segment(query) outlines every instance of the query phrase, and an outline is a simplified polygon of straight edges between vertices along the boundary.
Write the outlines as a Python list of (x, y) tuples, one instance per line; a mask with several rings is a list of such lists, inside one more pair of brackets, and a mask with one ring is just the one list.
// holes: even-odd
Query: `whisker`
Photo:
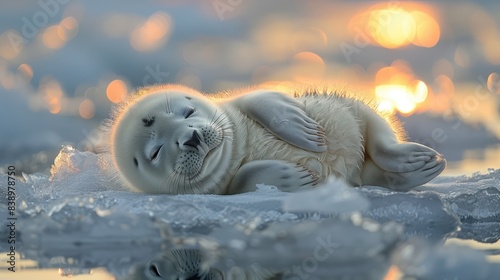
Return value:
[(168, 185), (167, 185), (169, 180), (171, 176), (175, 174), (176, 172), (174, 169), (162, 182), (162, 187), (163, 185), (164, 189), (168, 189)]
[(168, 113), (172, 113), (173, 111), (171, 105), (171, 97), (168, 93), (166, 96), (167, 96), (167, 101)]
[(215, 118), (216, 119), (211, 122), (213, 124), (217, 124), (219, 122), (220, 118), (224, 116), (224, 115), (225, 114), (221, 113)]
[(165, 94), (165, 103), (163, 104), (163, 108), (165, 112), (165, 113), (169, 114), (168, 105), (168, 94)]

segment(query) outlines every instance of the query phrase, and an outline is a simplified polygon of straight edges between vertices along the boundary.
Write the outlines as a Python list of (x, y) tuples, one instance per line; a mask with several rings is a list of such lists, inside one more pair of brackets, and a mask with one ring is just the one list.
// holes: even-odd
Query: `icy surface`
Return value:
[[(24, 175), (24, 182), (17, 182), (17, 209), (20, 250), (28, 258), (37, 260), (41, 267), (60, 267), (69, 272), (101, 266), (105, 267), (120, 278), (125, 276), (132, 266), (139, 270), (150, 260), (169, 253), (172, 248), (201, 250), (205, 256), (199, 267), (211, 267), (243, 279), (245, 274), (261, 275), (262, 280), (273, 273), (280, 273), (285, 280), (306, 275), (314, 279), (381, 279), (396, 268), (405, 275), (422, 279), (473, 279), (468, 277), (475, 274), (476, 279), (495, 279), (493, 275), (500, 275), (499, 264), (488, 262), (483, 251), (452, 245), (441, 246), (442, 241), (451, 236), (496, 243), (500, 236), (500, 170), (492, 170), (487, 174), (476, 174), (470, 177), (440, 177), (425, 185), (406, 193), (395, 192), (374, 186), (351, 188), (340, 181), (332, 179), (322, 186), (302, 193), (284, 193), (271, 186), (259, 185), (256, 192), (230, 196), (204, 195), (147, 195), (122, 189), (110, 169), (107, 155), (78, 151), (69, 146), (64, 146), (51, 169), (51, 176), (36, 174)], [(8, 216), (6, 205), (2, 201), (0, 208), (3, 217)], [(172, 277), (184, 277), (181, 271), (171, 271)], [(0, 182), (7, 182), (6, 175), (0, 174)], [(6, 251), (5, 243), (1, 243), (0, 250)], [(0, 234), (5, 234), (6, 229), (2, 228)]]

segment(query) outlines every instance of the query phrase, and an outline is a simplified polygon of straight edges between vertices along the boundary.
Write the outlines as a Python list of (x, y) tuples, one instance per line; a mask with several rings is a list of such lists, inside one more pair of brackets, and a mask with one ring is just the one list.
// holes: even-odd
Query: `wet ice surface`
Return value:
[[(161, 261), (173, 248), (202, 250), (202, 257), (198, 264), (200, 270), (215, 269), (239, 279), (265, 279), (277, 271), (285, 279), (381, 279), (397, 267), (404, 275), (424, 279), (495, 279), (500, 273), (500, 264), (487, 262), (482, 251), (456, 245), (441, 245), (446, 238), (455, 237), (495, 243), (500, 237), (500, 170), (490, 170), (489, 174), (479, 174), (468, 177), (440, 177), (425, 185), (406, 193), (393, 192), (379, 187), (350, 188), (340, 181), (331, 180), (323, 187), (301, 193), (284, 193), (271, 186), (260, 185), (256, 192), (230, 196), (202, 195), (147, 195), (123, 190), (110, 172), (106, 155), (78, 151), (65, 145), (55, 161), (51, 176), (36, 174), (24, 175), (25, 182), (18, 182), (17, 191), (19, 250), (27, 258), (37, 260), (41, 267), (64, 268), (67, 273), (84, 273), (94, 267), (104, 267), (121, 279), (135, 266), (139, 276), (148, 271), (148, 262)], [(171, 266), (167, 277), (190, 277), (185, 270)], [(3, 216), (7, 216), (7, 209), (3, 201), (0, 210)], [(5, 182), (7, 178), (2, 173), (0, 181)], [(5, 243), (1, 243), (1, 250), (6, 251)]]

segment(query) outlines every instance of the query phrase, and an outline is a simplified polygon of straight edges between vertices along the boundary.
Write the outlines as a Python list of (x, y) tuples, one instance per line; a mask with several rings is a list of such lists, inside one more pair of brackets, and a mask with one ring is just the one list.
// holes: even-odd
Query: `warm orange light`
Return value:
[(23, 37), (15, 30), (8, 30), (0, 35), (0, 57), (9, 60), (13, 59), (23, 50), (24, 46)]
[(416, 109), (418, 105), (423, 103), (427, 99), (428, 93), (428, 88), (424, 81), (415, 79), (415, 78), (406, 62), (402, 61), (396, 61), (390, 66), (381, 68), (377, 73), (375, 79), (375, 93), (379, 103), (377, 110), (384, 112), (392, 113), (396, 110), (403, 114), (407, 115), (412, 113)]
[(70, 16), (65, 18), (60, 22), (60, 26), (68, 30), (74, 29), (78, 28), (78, 22), (75, 18)]
[(43, 94), (43, 98), (47, 106), (49, 111), (53, 114), (59, 114), (62, 110), (62, 104), (64, 96), (64, 92), (63, 92), (62, 88), (58, 82), (47, 77), (43, 77), (40, 83), (40, 90)]
[(322, 58), (318, 55), (312, 52), (301, 52), (294, 55), (293, 59), (293, 63), (292, 72), (295, 80), (299, 82), (307, 82), (321, 80), (325, 69), (325, 64)]
[(394, 107), (400, 112), (404, 114), (408, 114), (412, 112), (416, 108), (416, 104), (412, 101), (412, 97), (410, 91), (409, 93), (408, 87), (401, 85), (378, 85), (375, 89), (376, 96), (381, 100), (385, 100), (391, 102), (393, 107)]
[(370, 43), (382, 46), (382, 47), (391, 49), (403, 47), (412, 44), (417, 46), (429, 48), (435, 46), (439, 40), (440, 36), (440, 27), (436, 19), (431, 15), (432, 11), (429, 6), (411, 3), (396, 2), (398, 3), (386, 3), (378, 4), (372, 7), (367, 11), (355, 16), (350, 23), (351, 29), (355, 32), (357, 36), (361, 36), (359, 32), (368, 37)]
[(135, 50), (144, 52), (154, 50), (161, 46), (165, 41), (166, 37), (170, 34), (171, 28), (171, 18), (166, 14), (162, 12), (159, 12), (152, 15), (148, 20), (138, 27), (133, 30), (130, 36), (130, 43)]
[(68, 41), (74, 37), (77, 33), (79, 28), (78, 21), (73, 17), (66, 17), (58, 24), (59, 28), (58, 29), (59, 35), (63, 40), (64, 41)]
[(42, 39), (43, 44), (48, 48), (53, 49), (59, 49), (63, 46), (65, 42), (64, 38), (62, 38), (60, 34), (61, 34), (59, 25), (53, 25), (49, 27), (43, 32)]
[(393, 265), (391, 265), (391, 266), (387, 272), (387, 273), (384, 278), (384, 280), (396, 280), (400, 279), (400, 278), (402, 274), (400, 270), (399, 270), (397, 266)]
[(53, 98), (48, 100), (48, 105), (50, 106), (49, 111), (49, 112), (53, 114), (57, 114), (61, 112), (61, 105), (59, 101), (57, 99)]
[(428, 93), (428, 88), (426, 84), (422, 81), (418, 80), (419, 81), (415, 81), (414, 85), (410, 88), (412, 93), (411, 98), (414, 103), (421, 103), (425, 101), (427, 97)]
[(493, 93), (500, 94), (500, 74), (495, 72), (493, 72), (488, 76), (487, 83), (488, 89)]
[(92, 100), (88, 99), (86, 99), (82, 101), (79, 106), (79, 113), (82, 118), (86, 119), (90, 119), (94, 117), (95, 113), (95, 106)]
[(500, 65), (500, 39), (497, 37), (500, 36), (500, 33), (495, 33), (497, 34), (492, 34), (492, 38), (486, 41), (484, 45), (482, 45), (484, 54), (486, 59), (491, 63), (495, 65)]
[(289, 58), (292, 52), (292, 48), (290, 46), (295, 29), (292, 21), (281, 17), (275, 16), (273, 17), (268, 17), (258, 22), (258, 25), (252, 31), (251, 37), (258, 49), (259, 55), (269, 62), (282, 62)]
[(418, 46), (429, 48), (434, 47), (437, 43), (440, 37), (440, 28), (438, 24), (432, 17), (425, 13), (420, 11), (412, 11), (411, 15), (415, 22), (416, 26), (416, 35), (412, 43)]
[(106, 95), (109, 100), (114, 103), (118, 103), (122, 101), (123, 101), (127, 94), (127, 87), (125, 83), (121, 80), (117, 79), (112, 81), (108, 84), (106, 91)]
[(27, 64), (22, 64), (17, 68), (18, 72), (22, 74), (27, 80), (31, 80), (33, 76), (33, 71), (31, 67)]
[(392, 101), (386, 100), (381, 100), (378, 105), (377, 110), (380, 112), (387, 113), (391, 114), (394, 113), (395, 109)]
[(449, 97), (453, 96), (455, 86), (454, 86), (453, 82), (448, 76), (444, 75), (439, 75), (434, 81), (436, 87), (435, 89), (437, 94), (443, 95)]
[(370, 19), (368, 23), (372, 28), (370, 31), (373, 38), (378, 44), (386, 48), (390, 48), (390, 49), (402, 47), (407, 45), (414, 40), (415, 36), (416, 25), (415, 20), (410, 13), (397, 6), (396, 8), (373, 10), (370, 15)]

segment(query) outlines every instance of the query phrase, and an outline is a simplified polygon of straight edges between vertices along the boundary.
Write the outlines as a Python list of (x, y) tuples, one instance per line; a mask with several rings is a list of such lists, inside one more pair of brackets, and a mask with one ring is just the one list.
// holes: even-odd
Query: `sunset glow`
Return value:
[(375, 82), (376, 80), (375, 93), (376, 97), (379, 102), (378, 111), (392, 113), (396, 110), (405, 115), (411, 114), (416, 109), (418, 105), (423, 103), (426, 99), (428, 94), (428, 88), (425, 82), (419, 80), (414, 77), (408, 65), (401, 61), (397, 61), (391, 66), (382, 68), (377, 72)]
[(414, 3), (410, 4), (404, 3), (390, 4), (392, 3), (385, 3), (383, 4), (377, 4), (367, 11), (360, 14), (354, 17), (350, 24), (352, 29), (361, 30), (367, 33), (366, 35), (371, 39), (371, 43), (385, 48), (392, 49), (403, 47), (411, 44), (422, 47), (429, 48), (434, 47), (439, 40), (441, 31), (439, 24), (436, 19), (427, 12), (427, 7), (418, 5)]

